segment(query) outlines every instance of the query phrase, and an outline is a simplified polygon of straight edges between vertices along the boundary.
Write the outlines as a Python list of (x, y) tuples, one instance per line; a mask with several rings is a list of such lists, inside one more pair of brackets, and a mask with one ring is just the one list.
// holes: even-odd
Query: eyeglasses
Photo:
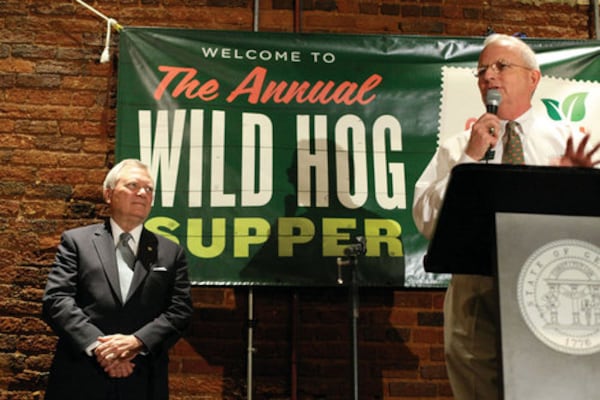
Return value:
[(507, 69), (513, 67), (519, 68), (523, 68), (529, 70), (532, 68), (525, 66), (511, 63), (504, 60), (498, 60), (493, 63), (486, 65), (482, 65), (476, 68), (473, 72), (476, 78), (482, 78), (485, 74), (488, 69), (490, 69), (495, 73), (499, 74), (503, 72)]

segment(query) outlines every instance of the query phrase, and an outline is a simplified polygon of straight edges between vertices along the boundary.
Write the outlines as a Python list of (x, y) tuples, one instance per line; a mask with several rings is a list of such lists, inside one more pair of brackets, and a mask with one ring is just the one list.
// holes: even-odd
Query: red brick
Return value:
[(421, 367), (421, 374), (422, 378), (426, 380), (447, 379), (447, 375), (446, 368), (444, 364), (437, 365), (429, 365)]
[(443, 333), (442, 329), (413, 328), (413, 336), (412, 340), (418, 343), (439, 344), (443, 343)]
[(389, 322), (394, 326), (417, 326), (417, 313), (415, 310), (411, 310), (393, 309), (390, 313), (390, 317)]
[[(7, 72), (15, 72), (21, 74), (25, 74), (34, 72), (35, 65), (32, 61), (28, 61), (20, 59), (6, 58), (8, 59), (0, 59), (0, 70)], [(16, 79), (19, 80), (19, 78)]]
[(417, 398), (435, 398), (437, 391), (437, 386), (432, 383), (408, 382), (394, 382), (389, 384), (390, 394), (392, 397), (396, 396), (400, 397), (409, 398), (413, 397)]

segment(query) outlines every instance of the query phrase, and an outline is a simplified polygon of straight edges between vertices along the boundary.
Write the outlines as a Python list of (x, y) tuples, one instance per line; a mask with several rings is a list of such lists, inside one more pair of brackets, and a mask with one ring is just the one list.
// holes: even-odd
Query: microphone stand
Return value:
[(365, 253), (364, 244), (364, 239), (360, 238), (362, 246), (350, 246), (345, 249), (345, 257), (337, 257), (338, 275), (337, 284), (343, 284), (342, 271), (342, 267), (351, 266), (351, 272), (350, 295), (351, 304), (352, 326), (352, 336), (353, 380), (353, 399), (358, 400), (358, 335), (359, 297), (357, 274), (358, 256)]

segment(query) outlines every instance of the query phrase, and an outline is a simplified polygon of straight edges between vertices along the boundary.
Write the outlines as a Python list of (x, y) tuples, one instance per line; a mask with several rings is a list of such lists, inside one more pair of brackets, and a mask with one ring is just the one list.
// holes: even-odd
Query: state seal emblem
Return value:
[(521, 314), (530, 330), (544, 344), (557, 351), (574, 355), (588, 355), (600, 351), (600, 250), (597, 246), (583, 241), (566, 239), (551, 242), (539, 248), (527, 259), (520, 272), (517, 285), (517, 296)]

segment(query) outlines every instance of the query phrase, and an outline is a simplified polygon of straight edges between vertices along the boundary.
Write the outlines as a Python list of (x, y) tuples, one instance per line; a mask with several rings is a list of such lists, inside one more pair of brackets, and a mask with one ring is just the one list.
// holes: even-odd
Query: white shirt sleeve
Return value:
[(100, 345), (100, 341), (96, 341), (91, 344), (85, 349), (87, 355), (90, 356), (94, 356), (93, 352), (97, 346), (98, 347)]
[[(452, 168), (458, 164), (480, 162), (467, 156), (465, 151), (470, 135), (470, 131), (465, 131), (460, 134), (450, 137), (440, 145), (433, 157), (416, 183), (413, 202), (413, 217), (416, 227), (427, 239), (431, 239), (435, 230), (436, 221), (441, 207)], [(534, 118), (530, 109), (519, 121), (522, 125), (525, 133), (522, 138), (526, 165), (555, 165), (558, 158), (564, 154), (567, 137), (573, 136), (576, 147), (584, 135), (580, 132), (574, 131), (568, 126), (555, 123), (544, 118)], [(496, 145), (494, 159), (489, 162), (493, 163), (499, 163), (502, 155), (502, 143), (500, 139)], [(586, 148), (591, 149), (590, 142)]]
[(458, 164), (467, 163), (474, 163), (478, 161), (473, 159), (464, 153), (468, 138), (468, 132), (464, 132), (449, 139), (439, 147), (424, 171), (416, 183), (415, 188), (412, 213), (414, 221), (418, 230), (428, 239), (432, 238), (438, 214), (441, 207), (449, 178), (452, 168)]

